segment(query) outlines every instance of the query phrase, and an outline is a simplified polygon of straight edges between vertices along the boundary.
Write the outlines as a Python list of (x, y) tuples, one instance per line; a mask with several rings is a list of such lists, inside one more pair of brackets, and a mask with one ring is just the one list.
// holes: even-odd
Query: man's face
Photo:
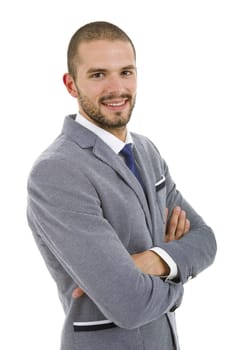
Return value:
[(78, 57), (78, 64), (75, 83), (78, 95), (78, 100), (80, 113), (92, 122), (105, 129), (110, 131), (114, 129), (125, 127), (129, 120), (135, 103), (137, 79), (136, 78), (136, 67), (135, 58), (132, 46), (128, 42), (117, 40), (118, 41), (99, 40), (95, 41), (80, 43)]

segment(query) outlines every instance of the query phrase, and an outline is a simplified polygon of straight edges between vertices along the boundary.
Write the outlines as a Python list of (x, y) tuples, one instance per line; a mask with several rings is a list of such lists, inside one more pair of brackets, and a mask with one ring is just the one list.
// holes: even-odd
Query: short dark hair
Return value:
[(133, 49), (135, 57), (136, 59), (136, 51), (132, 41), (126, 33), (121, 29), (115, 25), (111, 23), (102, 21), (98, 21), (96, 22), (92, 22), (85, 25), (78, 29), (74, 34), (71, 39), (68, 47), (67, 56), (68, 71), (75, 79), (76, 73), (77, 62), (78, 54), (78, 48), (81, 42), (85, 42), (99, 40), (111, 40), (109, 41), (120, 40), (125, 41), (130, 43)]

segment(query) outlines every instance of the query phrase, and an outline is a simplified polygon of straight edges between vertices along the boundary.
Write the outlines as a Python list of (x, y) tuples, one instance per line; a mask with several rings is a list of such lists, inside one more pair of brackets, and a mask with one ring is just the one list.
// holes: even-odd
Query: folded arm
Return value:
[[(216, 253), (217, 247), (215, 238), (212, 230), (197, 213), (185, 199), (177, 189), (171, 177), (166, 163), (164, 161), (164, 172), (166, 175), (166, 205), (169, 209), (168, 218), (171, 214), (174, 206), (178, 206), (183, 209), (190, 223), (188, 234), (183, 236), (182, 239), (177, 240), (175, 239), (168, 240), (168, 242), (161, 242), (159, 246), (168, 253), (176, 263), (178, 268), (178, 275), (179, 279), (183, 284), (198, 274), (213, 263)], [(172, 237), (171, 233), (170, 237)]]
[(69, 164), (59, 161), (45, 161), (33, 170), (29, 182), (29, 196), (28, 215), (29, 223), (35, 233), (40, 236), (44, 243), (63, 267), (76, 284), (80, 286), (94, 302), (106, 317), (123, 328), (135, 328), (158, 318), (179, 303), (183, 293), (182, 283), (165, 282), (157, 277), (143, 273), (137, 268), (130, 255), (109, 223), (103, 216), (100, 202), (94, 188), (86, 176), (79, 175), (79, 185), (75, 185), (76, 175), (67, 171)]
[[(160, 277), (166, 277), (170, 274), (170, 270), (169, 266), (165, 260), (155, 251), (151, 250), (147, 250), (145, 251), (131, 255), (131, 257), (137, 268), (142, 272), (146, 274), (149, 274)], [(168, 211), (167, 207), (165, 211), (166, 223), (166, 231), (164, 239), (165, 242), (170, 242), (174, 240), (178, 240), (182, 238), (189, 231), (190, 227), (190, 222), (186, 216), (186, 213), (179, 207), (175, 207), (168, 222)], [(85, 293), (79, 286), (72, 293), (73, 298), (78, 298)]]

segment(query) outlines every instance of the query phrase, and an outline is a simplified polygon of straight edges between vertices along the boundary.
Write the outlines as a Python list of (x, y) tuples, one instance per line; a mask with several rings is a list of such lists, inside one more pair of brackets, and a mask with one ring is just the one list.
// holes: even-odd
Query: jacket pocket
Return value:
[(143, 344), (142, 337), (139, 329), (129, 330), (118, 327), (114, 327), (114, 328), (94, 330), (88, 331), (82, 331), (74, 332), (75, 345), (77, 350), (91, 350), (89, 349), (98, 350), (144, 350)]

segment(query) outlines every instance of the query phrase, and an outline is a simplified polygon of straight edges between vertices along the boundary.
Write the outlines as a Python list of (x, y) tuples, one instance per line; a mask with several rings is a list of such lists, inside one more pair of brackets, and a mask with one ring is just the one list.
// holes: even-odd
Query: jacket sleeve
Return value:
[(177, 264), (179, 272), (179, 276), (180, 280), (183, 284), (192, 278), (213, 263), (216, 253), (217, 247), (215, 238), (212, 230), (196, 212), (191, 206), (183, 197), (176, 187), (171, 177), (166, 163), (164, 161), (164, 171), (166, 179), (166, 189), (167, 193), (166, 198), (166, 207), (168, 207), (170, 213), (175, 206), (179, 206), (186, 211), (187, 216), (191, 224), (190, 231), (179, 240), (168, 242), (170, 243), (161, 243), (160, 247), (164, 249), (173, 259)]
[(28, 221), (35, 234), (40, 236), (43, 242), (77, 285), (79, 285), (93, 301), (107, 318), (121, 327), (131, 329), (143, 325), (156, 319), (173, 308), (182, 299), (183, 289), (182, 283), (174, 283), (170, 281), (164, 281), (157, 277), (141, 273), (136, 267), (131, 258), (118, 236), (102, 213), (100, 198), (86, 176), (76, 172), (66, 160), (44, 159), (34, 166), (28, 181)]

